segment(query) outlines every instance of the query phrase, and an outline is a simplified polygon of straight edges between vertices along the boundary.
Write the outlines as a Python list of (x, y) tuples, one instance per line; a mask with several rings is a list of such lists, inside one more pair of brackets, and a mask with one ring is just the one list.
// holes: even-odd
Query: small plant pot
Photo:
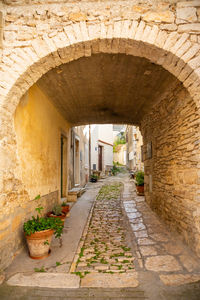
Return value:
[(66, 219), (66, 214), (62, 212), (62, 215), (57, 216), (52, 213), (53, 212), (48, 212), (47, 215), (47, 217), (58, 218), (60, 218), (62, 221), (64, 225), (65, 217)]
[(136, 184), (136, 189), (139, 195), (144, 195), (144, 185), (141, 186), (137, 185)]
[(27, 242), (27, 243), (29, 250), (29, 254), (32, 259), (42, 259), (49, 256), (50, 252), (50, 246), (52, 238), (52, 236), (54, 232), (54, 230), (50, 229), (46, 230), (44, 230), (42, 231), (36, 232), (30, 235), (25, 235)]
[(66, 214), (68, 214), (70, 210), (70, 206), (68, 205), (64, 206), (62, 206), (62, 212)]
[(91, 178), (90, 181), (94, 183), (98, 181), (97, 180), (96, 178)]

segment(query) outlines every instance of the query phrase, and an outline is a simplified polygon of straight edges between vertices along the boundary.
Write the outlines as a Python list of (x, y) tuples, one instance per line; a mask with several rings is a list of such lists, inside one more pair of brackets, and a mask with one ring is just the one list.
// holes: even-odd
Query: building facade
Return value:
[(127, 162), (127, 145), (125, 144), (120, 144), (116, 146), (114, 151), (113, 154), (113, 160), (116, 164), (120, 164), (121, 165), (126, 166)]
[(88, 126), (76, 126), (78, 127), (73, 127), (71, 130), (70, 151), (70, 159), (69, 178), (68, 182), (69, 186), (69, 190), (75, 187), (84, 187), (87, 182), (88, 182), (89, 178), (89, 145)]
[(113, 138), (114, 142), (113, 153), (113, 158), (114, 162), (124, 166), (126, 166), (127, 162), (127, 150), (125, 133), (126, 129), (126, 125), (113, 125)]
[(127, 157), (127, 168), (130, 170), (135, 170), (133, 171), (140, 170), (144, 170), (143, 155), (143, 139), (140, 131), (138, 127), (129, 125), (127, 125), (126, 130), (126, 137)]
[(111, 124), (106, 124), (102, 125), (93, 125), (91, 131), (91, 168), (94, 172), (96, 170), (100, 171), (101, 175), (105, 174), (107, 172), (112, 168), (113, 164), (113, 125)]

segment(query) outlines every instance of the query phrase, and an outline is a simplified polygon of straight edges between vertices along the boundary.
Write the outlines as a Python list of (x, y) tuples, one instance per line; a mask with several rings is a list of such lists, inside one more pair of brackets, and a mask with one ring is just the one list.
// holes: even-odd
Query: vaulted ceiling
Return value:
[(122, 54), (97, 54), (90, 57), (85, 57), (63, 65), (51, 70), (42, 77), (38, 82), (39, 87), (47, 94), (53, 103), (60, 112), (68, 121), (74, 125), (81, 125), (91, 123), (103, 123), (140, 124), (142, 118), (152, 107), (156, 103), (165, 97), (169, 97), (171, 93), (180, 83), (175, 77), (158, 65), (152, 63), (145, 59)]

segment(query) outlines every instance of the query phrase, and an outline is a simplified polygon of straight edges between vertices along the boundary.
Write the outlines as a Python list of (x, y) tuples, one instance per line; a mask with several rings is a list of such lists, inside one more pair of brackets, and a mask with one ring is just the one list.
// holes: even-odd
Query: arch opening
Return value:
[[(123, 123), (140, 125), (144, 140), (145, 178), (145, 192), (147, 201), (170, 225), (175, 226), (178, 231), (182, 233), (185, 239), (190, 245), (195, 247), (195, 251), (200, 255), (200, 233), (199, 229), (197, 196), (199, 183), (198, 162), (199, 117), (198, 98), (198, 83), (196, 84), (197, 90), (193, 89), (193, 80), (196, 76), (191, 68), (177, 56), (154, 45), (121, 38), (123, 39), (94, 40), (87, 42), (78, 42), (71, 46), (63, 46), (54, 51), (44, 50), (40, 58), (30, 64), (28, 53), (24, 70), (3, 99), (2, 109), (11, 104), (8, 112), (5, 116), (5, 126), (1, 127), (3, 139), (7, 138), (11, 141), (10, 146), (6, 148), (2, 142), (3, 156), (6, 151), (7, 163), (1, 166), (2, 182), (2, 191), (7, 197), (8, 206), (1, 211), (11, 212), (11, 203), (20, 207), (31, 199), (29, 188), (23, 178), (23, 168), (19, 148), (19, 137), (25, 135), (13, 128), (13, 114), (18, 106), (21, 96), (29, 90), (27, 96), (35, 90), (43, 95), (37, 99), (39, 104), (41, 99), (45, 98), (43, 105), (47, 101), (53, 110), (51, 125), (55, 122), (54, 116), (58, 114), (60, 120), (55, 131), (66, 129), (65, 133), (70, 141), (69, 128), (74, 125), (80, 125), (90, 123)], [(38, 119), (43, 120), (39, 105), (35, 114), (33, 119), (36, 125)], [(6, 187), (11, 182), (15, 182), (15, 193), (11, 195)], [(153, 153), (151, 158), (147, 158), (147, 145), (151, 141)], [(150, 191), (150, 178), (152, 179), (154, 190)], [(48, 193), (57, 193), (56, 185)], [(188, 92), (182, 84), (179, 78), (183, 78), (184, 86), (188, 86)], [(47, 190), (50, 183), (47, 179)], [(55, 143), (60, 142), (60, 139), (56, 139)], [(113, 47), (116, 42), (118, 48)], [(21, 147), (25, 146), (22, 140)], [(44, 127), (44, 132), (49, 129)], [(40, 167), (37, 160), (36, 165)], [(33, 133), (35, 128), (31, 128)]]
[[(198, 250), (198, 238), (195, 242), (195, 233), (197, 229), (192, 221), (193, 214), (196, 210), (195, 191), (197, 187), (197, 168), (198, 160), (196, 154), (198, 147), (196, 143), (198, 136), (198, 116), (195, 104), (187, 91), (179, 81), (167, 71), (143, 58), (119, 54), (96, 54), (88, 58), (82, 58), (51, 70), (40, 78), (39, 81), (29, 90), (33, 95), (30, 104), (37, 100), (37, 104), (40, 108), (40, 101), (49, 103), (66, 123), (57, 123), (56, 118), (53, 125), (49, 120), (49, 126), (57, 127), (57, 132), (61, 128), (92, 123), (107, 123), (132, 124), (139, 125), (144, 139), (145, 192), (146, 200), (155, 211), (171, 225), (184, 235), (185, 240), (190, 244), (195, 243)], [(49, 177), (51, 172), (43, 165), (42, 170), (47, 171), (45, 178)], [(148, 146), (150, 142), (152, 149), (151, 157), (148, 153)], [(49, 136), (48, 147), (51, 147), (52, 136)], [(21, 157), (24, 157), (24, 145), (26, 138), (22, 144), (23, 151)], [(19, 135), (28, 136), (25, 132), (17, 134), (17, 140)], [(48, 163), (49, 167), (55, 172), (56, 168)], [(50, 127), (46, 130), (51, 133)], [(189, 235), (192, 230), (194, 235)], [(34, 150), (34, 144), (30, 148)], [(25, 172), (24, 178), (28, 177)], [(43, 131), (45, 135), (45, 127)], [(21, 113), (19, 119), (21, 120)]]

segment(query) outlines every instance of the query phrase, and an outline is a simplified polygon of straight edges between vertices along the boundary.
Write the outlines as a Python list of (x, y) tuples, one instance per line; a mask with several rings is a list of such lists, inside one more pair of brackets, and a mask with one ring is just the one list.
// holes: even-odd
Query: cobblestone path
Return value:
[(135, 272), (134, 263), (134, 258), (130, 250), (125, 241), (125, 236), (122, 211), (120, 200), (120, 192), (122, 188), (122, 184), (118, 183), (113, 183), (115, 184), (106, 185), (101, 188), (95, 203), (87, 234), (83, 246), (80, 251), (78, 260), (77, 261), (76, 274), (80, 275), (81, 277), (91, 272), (108, 273), (112, 274), (117, 273), (128, 273)]

